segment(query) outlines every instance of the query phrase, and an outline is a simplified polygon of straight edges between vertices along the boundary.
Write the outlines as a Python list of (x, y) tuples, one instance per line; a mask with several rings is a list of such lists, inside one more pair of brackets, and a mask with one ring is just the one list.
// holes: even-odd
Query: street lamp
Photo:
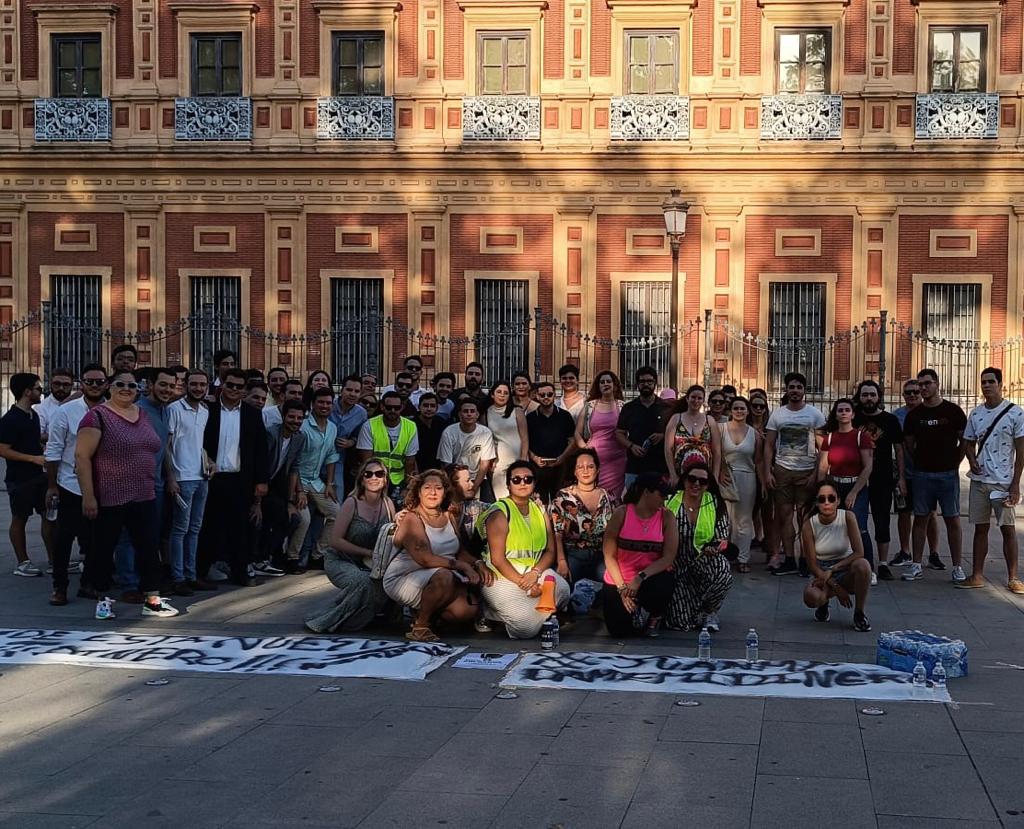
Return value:
[(670, 321), (671, 341), (669, 357), (670, 386), (674, 388), (678, 383), (678, 347), (677, 334), (679, 263), (681, 242), (686, 230), (686, 221), (690, 204), (682, 198), (680, 189), (672, 189), (662, 206), (667, 235), (669, 239), (672, 257), (672, 273), (670, 291)]

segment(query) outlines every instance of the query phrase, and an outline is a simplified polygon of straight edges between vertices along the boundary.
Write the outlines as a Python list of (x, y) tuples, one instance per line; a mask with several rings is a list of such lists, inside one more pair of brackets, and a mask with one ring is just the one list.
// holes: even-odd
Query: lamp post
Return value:
[(675, 388), (679, 382), (678, 365), (678, 343), (677, 339), (678, 321), (678, 292), (680, 247), (686, 228), (687, 215), (690, 205), (682, 198), (680, 189), (672, 189), (662, 206), (667, 234), (672, 254), (672, 273), (670, 291), (670, 323), (671, 339), (669, 359), (670, 386)]

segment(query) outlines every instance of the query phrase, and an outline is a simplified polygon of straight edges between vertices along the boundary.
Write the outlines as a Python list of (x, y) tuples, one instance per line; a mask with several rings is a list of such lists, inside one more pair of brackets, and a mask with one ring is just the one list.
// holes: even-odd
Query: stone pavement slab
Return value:
[[(751, 829), (776, 829), (783, 826), (804, 829), (820, 829), (824, 826), (837, 829), (874, 829), (876, 823), (871, 797), (871, 787), (867, 780), (833, 777), (818, 777), (782, 776), (758, 774), (750, 825)], [(835, 772), (843, 771), (840, 766)]]

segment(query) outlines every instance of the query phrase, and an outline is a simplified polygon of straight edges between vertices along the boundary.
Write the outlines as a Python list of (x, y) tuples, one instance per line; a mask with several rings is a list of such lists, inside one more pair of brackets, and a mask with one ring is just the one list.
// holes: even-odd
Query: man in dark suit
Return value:
[[(282, 405), (282, 422), (266, 428), (270, 480), (268, 493), (262, 502), (262, 518), (261, 549), (264, 560), (255, 566), (257, 575), (276, 576), (280, 574), (298, 572), (299, 553), (310, 522), (309, 512), (304, 503), (305, 495), (299, 484), (297, 462), (305, 442), (305, 436), (301, 430), (305, 417), (305, 409), (301, 401), (289, 400)], [(289, 553), (294, 549), (294, 555), (282, 560), (282, 544), (290, 536)]]
[(243, 404), (245, 377), (241, 369), (229, 368), (225, 373), (218, 399), (209, 404), (209, 417), (204, 434), (204, 448), (216, 471), (210, 480), (208, 500), (200, 540), (201, 573), (215, 560), (224, 560), (230, 565), (232, 578), (239, 585), (248, 586), (254, 583), (249, 573), (249, 566), (253, 558), (255, 536), (252, 527), (259, 521), (260, 503), (268, 489), (268, 457), (266, 436), (260, 411)]

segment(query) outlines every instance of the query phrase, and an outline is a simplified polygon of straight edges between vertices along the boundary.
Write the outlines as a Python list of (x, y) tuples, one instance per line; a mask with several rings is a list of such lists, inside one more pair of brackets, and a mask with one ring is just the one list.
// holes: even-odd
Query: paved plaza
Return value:
[[(834, 611), (831, 624), (817, 624), (801, 604), (802, 579), (766, 575), (761, 566), (738, 578), (724, 608), (714, 656), (740, 657), (747, 628), (759, 630), (762, 657), (873, 662), (877, 632), (910, 627), (961, 638), (970, 647), (970, 677), (949, 682), (955, 704), (882, 703), (886, 716), (866, 717), (852, 701), (702, 697), (700, 707), (678, 707), (668, 694), (521, 689), (516, 700), (495, 699), (500, 672), (442, 667), (423, 682), (342, 679), (340, 693), (321, 693), (324, 677), (270, 677), (33, 665), (0, 665), (0, 826), (33, 829), (145, 827), (522, 827), (532, 829), (595, 827), (860, 827), (942, 829), (1024, 825), (1024, 670), (997, 664), (1024, 665), (1024, 598), (1008, 594), (1002, 557), (991, 551), (986, 590), (953, 590), (947, 573), (927, 571), (924, 581), (880, 583), (867, 609), (874, 632), (860, 635), (850, 628), (850, 611)], [(333, 589), (322, 574), (306, 574), (174, 601), (185, 613), (171, 621), (142, 621), (137, 606), (120, 606), (116, 623), (95, 622), (92, 603), (77, 599), (65, 608), (48, 607), (49, 579), (16, 579), (6, 537), (0, 544), (0, 627), (244, 635), (301, 635), (304, 614), (329, 598)], [(626, 644), (602, 636), (597, 621), (587, 618), (563, 638), (562, 649), (693, 655), (696, 635), (676, 633)], [(476, 650), (517, 650), (517, 644), (495, 635), (446, 640)], [(144, 684), (156, 675), (171, 679), (161, 688)], [(395, 638), (398, 631), (373, 631), (369, 635)], [(5, 497), (0, 522), (8, 523)]]

